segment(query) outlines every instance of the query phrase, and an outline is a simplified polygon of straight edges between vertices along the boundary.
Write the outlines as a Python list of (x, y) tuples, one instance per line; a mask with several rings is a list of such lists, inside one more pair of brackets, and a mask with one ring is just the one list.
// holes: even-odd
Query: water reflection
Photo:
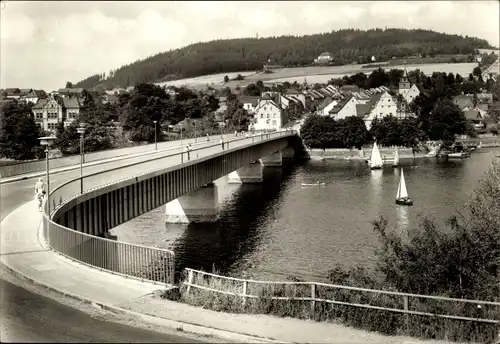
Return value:
[(397, 205), (396, 208), (396, 222), (395, 226), (397, 231), (400, 233), (406, 233), (408, 232), (410, 228), (409, 207), (405, 206)]
[(208, 271), (216, 270), (225, 273), (235, 269), (239, 271), (239, 265), (249, 253), (259, 246), (263, 238), (263, 230), (273, 218), (273, 214), (276, 209), (275, 205), (280, 201), (280, 190), (295, 167), (284, 166), (283, 168), (264, 168), (264, 180), (262, 184), (243, 184), (236, 187), (232, 194), (221, 207), (220, 220), (216, 223), (193, 223), (186, 225), (167, 225), (168, 230), (184, 230), (183, 235), (174, 242), (173, 248), (176, 253), (176, 270), (181, 271), (186, 267)]

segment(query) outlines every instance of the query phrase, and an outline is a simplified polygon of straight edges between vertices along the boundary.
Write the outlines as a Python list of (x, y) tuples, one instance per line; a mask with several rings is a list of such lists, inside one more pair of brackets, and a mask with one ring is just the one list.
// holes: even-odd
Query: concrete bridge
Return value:
[(80, 192), (80, 178), (71, 180), (52, 191), (46, 205), (43, 224), (44, 236), (51, 248), (68, 257), (98, 268), (132, 277), (151, 280), (169, 284), (174, 283), (174, 252), (118, 242), (105, 238), (110, 229), (160, 206), (166, 204), (166, 222), (216, 222), (219, 213), (216, 189), (212, 182), (228, 174), (229, 183), (262, 183), (262, 166), (281, 166), (283, 160), (294, 158), (294, 145), (297, 139), (296, 131), (280, 131), (272, 133), (256, 135), (228, 142), (195, 148), (188, 152), (160, 154), (148, 160), (121, 166), (115, 169), (83, 176), (84, 193)]

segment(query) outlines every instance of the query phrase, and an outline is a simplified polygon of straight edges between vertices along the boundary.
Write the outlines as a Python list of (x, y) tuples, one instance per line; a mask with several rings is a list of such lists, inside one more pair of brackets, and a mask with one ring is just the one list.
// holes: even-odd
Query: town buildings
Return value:
[(43, 130), (55, 133), (59, 124), (61, 123), (65, 126), (69, 125), (76, 120), (77, 120), (80, 113), (80, 102), (76, 96), (70, 97), (62, 97), (52, 94), (47, 98), (38, 100), (36, 104), (32, 107), (35, 123)]

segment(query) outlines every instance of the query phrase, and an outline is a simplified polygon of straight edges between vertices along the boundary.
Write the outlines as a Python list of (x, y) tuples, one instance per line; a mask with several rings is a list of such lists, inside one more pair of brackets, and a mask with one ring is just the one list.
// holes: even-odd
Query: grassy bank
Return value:
[[(322, 301), (311, 302), (312, 289), (311, 284), (261, 284), (249, 281), (244, 288), (242, 280), (228, 280), (194, 273), (191, 284), (219, 291), (219, 292), (193, 287), (188, 288), (185, 284), (188, 280), (187, 276), (183, 276), (180, 292), (170, 293), (164, 297), (192, 305), (223, 312), (259, 314), (267, 314), (276, 316), (332, 322), (367, 330), (379, 332), (390, 335), (404, 335), (429, 339), (441, 339), (454, 341), (491, 342), (497, 337), (498, 325), (461, 320), (449, 319), (420, 315), (407, 315), (385, 309), (404, 309), (404, 296), (353, 290), (339, 289), (332, 286), (316, 284), (314, 288), (314, 298), (361, 305), (366, 307), (341, 304), (334, 304)], [(476, 304), (461, 303), (439, 300), (408, 297), (408, 309), (412, 311), (474, 318), (499, 319), (498, 307), (484, 305), (479, 309)], [(367, 309), (366, 305), (381, 307), (378, 309)], [(241, 295), (246, 288), (245, 295), (253, 295), (244, 299)], [(304, 297), (307, 300), (297, 300)]]

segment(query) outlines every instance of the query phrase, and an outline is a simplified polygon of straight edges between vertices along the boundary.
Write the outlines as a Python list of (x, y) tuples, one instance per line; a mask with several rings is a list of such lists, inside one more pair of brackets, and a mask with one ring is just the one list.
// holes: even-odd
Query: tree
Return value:
[(243, 93), (244, 95), (249, 96), (260, 96), (261, 94), (261, 90), (254, 84), (249, 84), (248, 86), (244, 88)]
[(246, 110), (242, 108), (239, 108), (233, 115), (231, 119), (231, 124), (232, 122), (233, 127), (237, 128), (237, 130), (243, 130), (247, 128), (248, 128), (249, 123), (250, 119)]
[(364, 122), (362, 118), (355, 116), (350, 116), (338, 121), (339, 133), (339, 138), (345, 147), (349, 148), (354, 147), (360, 150), (369, 137), (369, 133)]
[(429, 121), (427, 129), (427, 134), (431, 140), (443, 140), (446, 145), (451, 145), (455, 139), (455, 135), (464, 134), (467, 128), (467, 122), (463, 111), (455, 104), (451, 100), (445, 99), (443, 100), (439, 99), (436, 104), (433, 111), (429, 114)]
[(336, 65), (348, 64), (356, 60), (365, 61), (373, 55), (377, 57), (390, 56), (401, 58), (423, 52), (430, 54), (459, 54), (470, 55), (477, 48), (489, 48), (488, 42), (481, 39), (444, 34), (426, 30), (391, 29), (385, 30), (367, 30), (345, 29), (317, 35), (271, 37), (258, 39), (250, 38), (219, 40), (203, 43), (196, 43), (177, 49), (161, 53), (129, 64), (114, 71), (104, 81), (101, 75), (97, 74), (76, 83), (76, 87), (89, 89), (100, 84), (107, 88), (122, 87), (164, 79), (188, 78), (203, 75), (221, 73), (225, 74), (262, 69), (262, 62), (271, 59), (273, 64), (278, 64), (289, 67), (310, 63), (322, 51), (331, 51)]
[(2, 108), (3, 118), (3, 124), (0, 130), (0, 156), (10, 159), (23, 160), (34, 159), (42, 155), (43, 150), (40, 145), (38, 138), (43, 135), (40, 128), (35, 122), (31, 113), (31, 109), (29, 105), (24, 104), (15, 101), (5, 103)]
[(66, 83), (66, 87), (64, 88), (73, 88), (73, 84), (71, 82), (67, 81)]
[[(161, 124), (164, 119), (167, 108), (169, 104), (169, 97), (165, 90), (158, 86), (151, 84), (138, 84), (134, 89), (127, 103), (124, 107), (121, 119), (124, 130), (129, 132), (131, 140), (137, 142), (144, 141), (153, 142), (155, 138), (154, 125), (155, 120), (160, 124), (155, 127), (161, 129)], [(201, 117), (196, 113), (197, 109), (197, 104), (190, 102), (183, 107), (184, 114), (197, 118)], [(192, 92), (185, 90), (180, 90), (177, 96), (184, 100), (193, 99)], [(173, 111), (168, 112), (171, 116)]]
[(395, 145), (398, 146), (402, 145), (401, 128), (400, 124), (398, 119), (393, 116), (386, 116), (380, 119), (377, 118), (371, 122), (370, 135), (375, 138), (377, 142), (383, 146), (391, 146)]
[(481, 68), (477, 66), (477, 67), (474, 68), (472, 74), (476, 77), (478, 78), (482, 76), (482, 72)]

